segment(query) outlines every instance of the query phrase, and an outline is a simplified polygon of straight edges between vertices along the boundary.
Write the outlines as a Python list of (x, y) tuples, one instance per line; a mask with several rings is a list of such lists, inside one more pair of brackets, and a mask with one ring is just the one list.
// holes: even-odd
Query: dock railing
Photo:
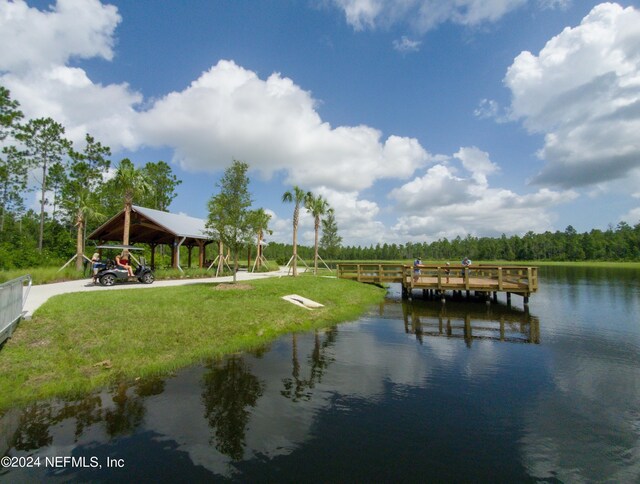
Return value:
[(360, 282), (380, 283), (389, 282), (402, 282), (406, 267), (404, 264), (372, 263), (349, 263), (343, 264), (341, 263), (337, 265), (337, 277), (340, 278), (356, 280)]
[(538, 268), (531, 266), (504, 266), (480, 265), (479, 266), (471, 267), (471, 271), (475, 271), (476, 277), (498, 281), (498, 291), (508, 291), (507, 286), (512, 284), (529, 288), (529, 292), (536, 292), (538, 288)]
[(32, 282), (31, 275), (25, 275), (1, 284), (0, 285), (0, 345), (12, 335), (13, 331), (23, 314), (23, 308), (27, 298)]

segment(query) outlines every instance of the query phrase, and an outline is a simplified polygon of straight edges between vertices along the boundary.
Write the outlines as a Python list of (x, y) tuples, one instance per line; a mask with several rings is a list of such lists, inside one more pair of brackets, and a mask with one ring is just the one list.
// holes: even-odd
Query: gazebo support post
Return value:
[(198, 246), (199, 250), (199, 258), (198, 265), (201, 270), (204, 266), (205, 256), (205, 252), (206, 246), (204, 241), (202, 240), (196, 239), (196, 242)]
[(150, 243), (151, 253), (151, 259), (150, 264), (152, 269), (155, 270), (155, 251), (157, 244), (155, 243)]
[(186, 237), (181, 237), (183, 238), (176, 237), (174, 240), (174, 256), (173, 267), (178, 269), (181, 273), (184, 270), (181, 268), (179, 258), (180, 260), (180, 247), (186, 239)]

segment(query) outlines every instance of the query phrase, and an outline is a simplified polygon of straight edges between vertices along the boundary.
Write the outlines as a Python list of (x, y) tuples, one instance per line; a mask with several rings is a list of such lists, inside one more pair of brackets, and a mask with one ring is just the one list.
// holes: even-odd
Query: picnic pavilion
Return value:
[[(205, 220), (180, 214), (175, 214), (133, 205), (131, 211), (130, 234), (129, 241), (131, 245), (142, 243), (149, 244), (151, 251), (151, 266), (155, 268), (155, 249), (160, 245), (169, 245), (171, 252), (172, 267), (181, 269), (179, 261), (179, 251), (181, 246), (185, 246), (188, 251), (188, 266), (191, 267), (192, 249), (198, 246), (198, 266), (203, 269), (206, 259), (206, 246), (214, 242), (206, 232)], [(109, 242), (122, 242), (124, 231), (124, 209), (89, 234), (88, 239), (97, 241), (99, 245)]]

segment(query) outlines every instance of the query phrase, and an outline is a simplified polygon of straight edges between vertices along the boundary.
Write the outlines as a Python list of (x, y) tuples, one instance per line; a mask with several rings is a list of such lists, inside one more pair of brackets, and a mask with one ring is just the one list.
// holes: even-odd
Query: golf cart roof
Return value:
[(132, 246), (130, 245), (101, 245), (94, 247), (97, 249), (103, 249), (130, 250), (140, 250), (140, 251), (144, 250), (144, 248)]

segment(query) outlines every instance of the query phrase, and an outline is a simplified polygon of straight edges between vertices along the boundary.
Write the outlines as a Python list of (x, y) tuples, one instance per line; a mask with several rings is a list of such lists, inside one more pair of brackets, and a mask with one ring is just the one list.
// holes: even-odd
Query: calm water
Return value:
[[(385, 303), (357, 321), (320, 331), (284, 337), (258, 352), (240, 355), (183, 370), (170, 377), (120, 385), (76, 401), (42, 402), (0, 417), (0, 456), (40, 458), (40, 468), (0, 470), (0, 481), (209, 481), (213, 480), (291, 482), (381, 481), (568, 482), (640, 482), (640, 273), (633, 270), (542, 268), (540, 291), (532, 297), (529, 311), (522, 310), (522, 299), (514, 295), (511, 309), (503, 301), (488, 306), (483, 302), (425, 301), (401, 302), (397, 288), (392, 288)], [(107, 458), (121, 466), (107, 468)], [(75, 462), (60, 460), (74, 456)]]

